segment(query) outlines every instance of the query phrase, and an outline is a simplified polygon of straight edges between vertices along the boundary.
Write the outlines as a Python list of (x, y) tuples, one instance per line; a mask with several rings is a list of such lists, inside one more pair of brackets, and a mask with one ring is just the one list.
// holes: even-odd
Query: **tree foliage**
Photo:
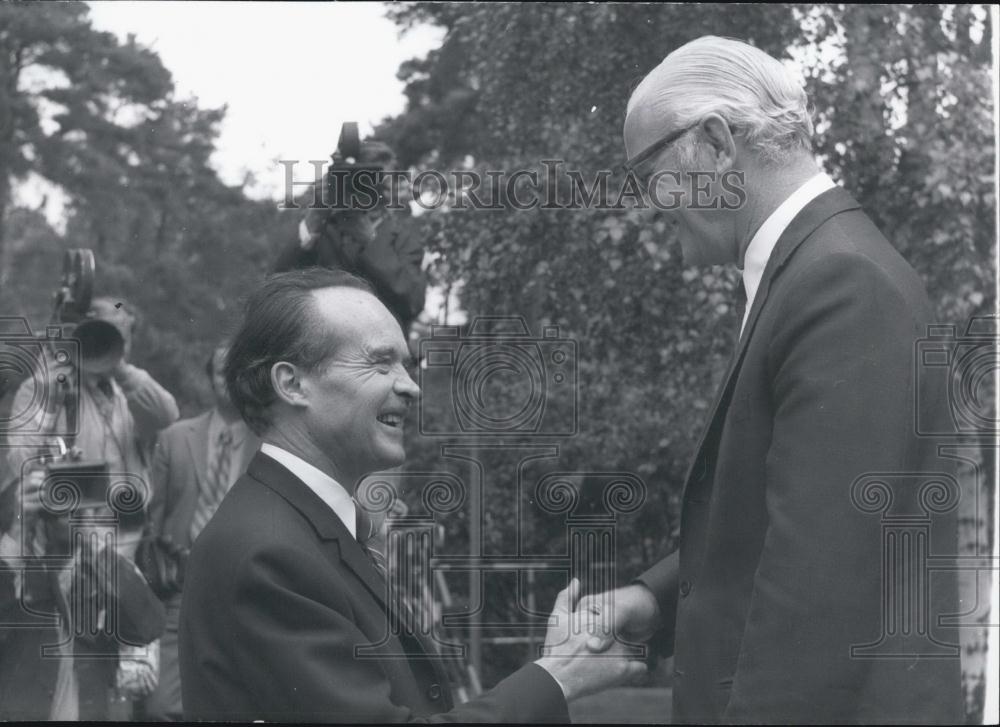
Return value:
[[(0, 218), (0, 296), (3, 315), (24, 315), (38, 325), (48, 320), (49, 298), (61, 271), (61, 250), (72, 247), (94, 248), (98, 267), (98, 293), (122, 296), (138, 307), (141, 316), (134, 356), (175, 394), (187, 413), (209, 402), (209, 383), (199, 374), (214, 344), (224, 333), (248, 281), (261, 273), (273, 252), (277, 230), (295, 223), (278, 216), (273, 203), (252, 202), (240, 190), (223, 184), (210, 164), (225, 109), (200, 109), (194, 101), (176, 98), (170, 74), (153, 51), (92, 28), (85, 3), (11, 3), (0, 5)], [(65, 235), (55, 234), (40, 215), (11, 208), (11, 184), (31, 172), (61, 188), (69, 202)]]
[(922, 276), (942, 322), (962, 324), (970, 317), (995, 310), (995, 213), (993, 112), (989, 44), (990, 30), (984, 9), (965, 6), (916, 5), (912, 6), (835, 8), (824, 6), (811, 10), (805, 41), (814, 44), (833, 41), (845, 50), (834, 65), (809, 68), (809, 86), (821, 129), (816, 150), (825, 157), (826, 167), (854, 194), (884, 232)]

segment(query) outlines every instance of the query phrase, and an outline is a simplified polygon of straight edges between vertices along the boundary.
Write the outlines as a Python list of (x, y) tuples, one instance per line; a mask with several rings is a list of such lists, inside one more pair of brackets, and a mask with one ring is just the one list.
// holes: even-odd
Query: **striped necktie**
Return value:
[(191, 538), (193, 542), (214, 514), (230, 486), (229, 475), (233, 435), (230, 427), (225, 427), (219, 432), (215, 453), (215, 457), (207, 474), (205, 486), (201, 493), (191, 524)]

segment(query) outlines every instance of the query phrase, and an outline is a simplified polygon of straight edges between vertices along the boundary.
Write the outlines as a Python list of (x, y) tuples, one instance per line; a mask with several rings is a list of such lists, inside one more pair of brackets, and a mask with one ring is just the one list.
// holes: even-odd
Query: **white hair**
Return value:
[(719, 113), (765, 160), (778, 161), (795, 149), (810, 150), (813, 128), (804, 87), (780, 62), (766, 53), (741, 41), (713, 36), (703, 36), (676, 49), (645, 77), (633, 93), (627, 105), (627, 115), (640, 105), (659, 115), (669, 112), (676, 114), (678, 129), (693, 124), (709, 113)]

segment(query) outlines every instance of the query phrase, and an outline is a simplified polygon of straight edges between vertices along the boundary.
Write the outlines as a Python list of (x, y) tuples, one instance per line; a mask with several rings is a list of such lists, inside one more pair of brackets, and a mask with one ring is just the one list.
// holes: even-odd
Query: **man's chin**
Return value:
[(390, 469), (402, 465), (405, 461), (406, 456), (405, 451), (401, 443), (399, 444), (387, 444), (382, 447), (379, 453), (380, 466), (379, 469)]

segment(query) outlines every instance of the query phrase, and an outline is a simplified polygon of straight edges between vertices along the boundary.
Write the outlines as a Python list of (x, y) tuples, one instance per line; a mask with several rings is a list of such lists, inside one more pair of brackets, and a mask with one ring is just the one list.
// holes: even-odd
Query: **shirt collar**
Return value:
[(745, 253), (742, 277), (747, 300), (746, 310), (744, 316), (744, 325), (748, 315), (768, 261), (774, 248), (784, 231), (800, 211), (814, 199), (837, 185), (826, 173), (820, 172), (805, 182), (771, 213), (754, 235)]
[(290, 471), (327, 504), (344, 524), (352, 536), (356, 538), (356, 513), (353, 498), (336, 480), (306, 461), (282, 448), (265, 441), (260, 448), (260, 452), (271, 457)]
[(211, 447), (217, 441), (220, 433), (223, 429), (228, 427), (231, 435), (231, 445), (235, 448), (241, 446), (248, 433), (248, 427), (242, 419), (237, 419), (231, 422), (227, 422), (223, 417), (217, 408), (213, 408), (210, 417), (208, 429), (208, 440)]

